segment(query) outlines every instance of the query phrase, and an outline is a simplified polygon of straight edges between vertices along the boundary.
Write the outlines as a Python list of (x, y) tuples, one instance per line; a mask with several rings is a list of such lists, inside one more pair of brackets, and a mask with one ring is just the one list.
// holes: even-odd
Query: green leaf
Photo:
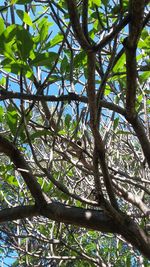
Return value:
[(33, 47), (33, 41), (31, 36), (30, 33), (21, 26), (19, 25), (10, 25), (12, 26), (8, 26), (0, 36), (0, 53), (4, 54), (6, 57), (11, 59), (12, 60), (16, 60), (16, 54), (20, 59), (25, 61), (28, 58)]
[(27, 4), (32, 2), (34, 0), (18, 0), (14, 1), (16, 2), (16, 4), (20, 5), (18, 4), (22, 5)]
[(4, 121), (3, 120), (3, 118), (4, 110), (2, 106), (0, 106), (0, 122)]
[(51, 40), (47, 43), (46, 44), (43, 48), (43, 50), (48, 50), (48, 49), (53, 47), (58, 44), (63, 40), (63, 36), (60, 34), (57, 35)]
[(57, 59), (58, 55), (57, 53), (53, 52), (48, 52), (44, 53), (38, 53), (36, 57), (32, 60), (31, 65), (36, 66), (51, 66), (53, 62)]
[(27, 77), (32, 80), (33, 74), (33, 73), (30, 67), (24, 62), (19, 60), (15, 62), (15, 61), (10, 60), (6, 58), (6, 59), (1, 62), (1, 64), (6, 71), (9, 72), (16, 74), (20, 74), (20, 70), (22, 70), (22, 73)]
[(10, 104), (8, 107), (6, 115), (6, 120), (10, 130), (13, 135), (15, 135), (17, 127), (18, 118), (18, 114), (15, 108)]
[(25, 127), (29, 124), (28, 123), (32, 116), (32, 113), (30, 113), (26, 116), (26, 126), (24, 124), (22, 124), (22, 117), (19, 118), (18, 125), (20, 125), (20, 126), (17, 133), (19, 138), (20, 138), (20, 142), (21, 140), (24, 144), (26, 141), (26, 136), (25, 131), (26, 133), (25, 128)]
[(0, 36), (3, 32), (5, 27), (4, 25), (4, 21), (0, 16)]
[(92, 2), (98, 6), (101, 6), (101, 0), (91, 0), (91, 2)]
[(52, 182), (49, 182), (49, 183), (45, 181), (42, 180), (44, 179), (40, 177), (39, 176), (38, 181), (41, 186), (43, 191), (46, 193), (50, 192), (53, 187), (53, 186)]
[[(45, 43), (49, 35), (49, 30), (50, 28), (53, 24), (53, 22), (49, 22), (48, 19), (48, 17), (45, 17), (41, 19), (37, 22), (38, 34), (39, 35), (37, 35), (33, 38), (35, 43), (37, 43), (38, 45), (39, 42), (42, 43), (42, 50), (46, 50), (47, 49), (47, 45), (45, 45)], [(34, 20), (33, 23), (35, 23), (38, 19), (38, 18)], [(48, 49), (50, 46), (51, 45), (48, 45)]]
[(143, 40), (144, 39), (140, 39), (138, 43), (138, 47), (144, 49), (149, 49), (150, 47), (150, 36), (148, 36)]
[(6, 82), (6, 77), (2, 77), (0, 80), (0, 85), (4, 86), (5, 88)]
[(0, 52), (1, 54), (6, 56), (8, 58), (12, 60), (16, 60), (15, 59), (13, 52), (13, 45), (15, 41), (14, 38), (16, 32), (16, 28), (15, 25), (10, 25), (12, 26), (9, 26), (4, 30), (0, 36)]
[(62, 61), (61, 64), (60, 70), (62, 74), (63, 73), (64, 74), (67, 70), (68, 69), (69, 71), (69, 65), (67, 57), (65, 56)]
[(59, 81), (63, 78), (61, 76), (57, 75), (51, 75), (49, 79), (51, 85), (52, 84), (56, 82), (57, 81)]
[(109, 88), (107, 85), (104, 93), (105, 96), (108, 96), (111, 92), (110, 86)]
[(32, 141), (33, 139), (41, 137), (41, 136), (50, 135), (50, 132), (47, 130), (42, 130), (38, 131), (34, 132), (36, 133), (31, 134), (30, 138), (31, 138)]
[(10, 4), (12, 5), (16, 3), (18, 1), (16, 0), (11, 0)]
[(60, 193), (59, 193), (58, 197), (61, 199), (65, 200), (66, 202), (69, 198), (70, 197), (66, 194), (62, 192)]
[(87, 57), (85, 51), (81, 51), (80, 53), (75, 56), (74, 60), (74, 64), (75, 68), (81, 67), (82, 66), (86, 64), (87, 62)]
[(26, 24), (30, 26), (32, 26), (32, 21), (29, 15), (25, 12), (21, 10), (16, 10), (16, 12), (20, 19)]
[(66, 114), (65, 119), (65, 125), (69, 130), (71, 119), (72, 121), (72, 118), (70, 114)]
[(115, 133), (117, 134), (128, 135), (132, 135), (132, 133), (128, 131), (119, 130)]
[(1, 254), (5, 253), (5, 248), (0, 248), (0, 252)]
[(125, 54), (123, 54), (117, 62), (113, 69), (114, 72), (117, 72), (123, 69), (125, 62)]
[(138, 102), (141, 103), (143, 99), (143, 95), (141, 93), (137, 98)]
[(81, 202), (77, 200), (76, 203), (76, 207), (83, 207)]
[(146, 71), (139, 76), (140, 77), (140, 81), (143, 82), (145, 82), (148, 78), (149, 80), (150, 75), (150, 71)]
[(109, 0), (101, 0), (104, 5), (107, 6), (109, 2)]
[(67, 134), (65, 129), (61, 130), (57, 133), (59, 133), (59, 135), (65, 136)]
[(18, 187), (18, 182), (14, 176), (10, 175), (9, 177), (8, 175), (7, 181), (9, 184), (14, 186)]
[(131, 266), (131, 260), (130, 256), (127, 256), (126, 261), (126, 266), (129, 267)]
[(115, 131), (119, 123), (119, 118), (115, 118), (114, 121), (113, 127), (114, 131)]
[(146, 101), (147, 105), (150, 105), (150, 99), (147, 99)]
[(40, 30), (39, 39), (40, 42), (42, 42), (46, 40), (47, 40), (48, 35), (49, 27), (48, 23), (44, 23), (46, 24), (42, 24), (42, 26)]
[(32, 50), (33, 46), (33, 41), (31, 36), (30, 33), (21, 26), (17, 26), (16, 37), (16, 41), (18, 50), (18, 54), (19, 54), (21, 59), (26, 60), (28, 58), (29, 58), (31, 50)]
[(58, 34), (50, 41), (51, 47), (55, 46), (56, 45), (62, 41), (64, 37), (63, 36), (63, 35), (59, 33), (60, 34)]

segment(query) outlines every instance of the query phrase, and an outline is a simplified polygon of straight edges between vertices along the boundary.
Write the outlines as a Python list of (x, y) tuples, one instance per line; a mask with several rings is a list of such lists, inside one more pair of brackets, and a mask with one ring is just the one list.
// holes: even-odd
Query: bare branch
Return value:
[(135, 1), (136, 0), (131, 0), (129, 5), (130, 7), (129, 12), (131, 16), (131, 20), (129, 24), (129, 37), (124, 40), (124, 44), (126, 56), (127, 79), (127, 83), (126, 102), (126, 108), (128, 118), (135, 117), (135, 105), (136, 99), (137, 79), (137, 73), (136, 52), (137, 44), (139, 37), (140, 33), (142, 29), (143, 20), (144, 8), (144, 0), (139, 1), (141, 0)]
[(79, 18), (77, 10), (76, 1), (74, 0), (66, 0), (68, 8), (69, 15), (73, 30), (79, 43), (83, 49), (87, 50), (91, 50), (91, 47), (88, 42), (83, 32), (81, 27)]
[[(69, 101), (67, 102), (75, 101), (83, 103), (88, 103), (88, 98), (85, 96), (79, 95), (75, 93), (70, 93), (67, 95), (62, 95), (58, 96), (50, 95), (51, 96), (45, 95), (39, 95), (23, 94), (15, 92), (0, 90), (0, 100), (11, 99), (21, 99), (39, 101), (43, 101), (58, 102)], [(122, 108), (113, 103), (105, 101), (106, 100), (100, 100), (99, 102), (99, 106), (102, 107), (107, 108), (116, 112), (124, 116), (126, 115), (125, 109)]]
[(112, 31), (99, 42), (99, 44), (98, 44), (93, 47), (93, 51), (97, 52), (106, 46), (107, 44), (113, 40), (113, 39), (120, 31), (121, 30), (129, 23), (130, 19), (130, 15), (128, 15), (116, 26), (115, 27)]
[[(89, 52), (88, 55), (88, 81), (87, 92), (89, 105), (90, 113), (90, 120), (91, 128), (95, 141), (97, 152), (99, 156), (100, 164), (102, 171), (104, 179), (104, 181), (110, 201), (113, 207), (118, 210), (118, 205), (114, 195), (112, 183), (109, 175), (108, 168), (106, 163), (105, 154), (105, 150), (101, 135), (100, 135), (98, 127), (97, 114), (96, 98), (95, 91), (95, 54)], [(101, 202), (101, 198), (99, 201)]]

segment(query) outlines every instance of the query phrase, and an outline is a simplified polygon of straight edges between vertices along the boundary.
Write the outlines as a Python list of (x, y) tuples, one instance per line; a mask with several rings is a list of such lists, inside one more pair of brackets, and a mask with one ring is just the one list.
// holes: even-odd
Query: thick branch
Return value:
[(126, 111), (128, 115), (129, 118), (134, 117), (135, 117), (135, 109), (136, 97), (137, 79), (137, 72), (136, 53), (136, 48), (129, 45), (128, 39), (125, 39), (124, 42), (125, 51), (126, 55), (126, 66), (127, 74), (126, 79), (127, 83), (126, 98)]
[(131, 18), (129, 25), (129, 38), (128, 36), (129, 43), (131, 47), (135, 47), (136, 46), (139, 39), (143, 24), (144, 11), (145, 1), (143, 0), (130, 0), (129, 3), (129, 11)]
[(124, 40), (124, 44), (126, 56), (126, 60), (127, 78), (127, 82), (126, 103), (126, 108), (127, 114), (129, 118), (132, 118), (136, 116), (135, 106), (136, 100), (137, 79), (137, 68), (136, 55), (136, 51), (137, 45), (142, 28), (143, 23), (144, 7), (144, 1), (140, 0), (130, 0), (129, 7), (129, 12), (131, 16), (131, 19), (129, 25), (129, 37)]
[(88, 28), (88, 0), (83, 0), (83, 2), (82, 6), (83, 4), (82, 9), (82, 28), (84, 35), (89, 43)]
[(150, 239), (146, 236), (145, 232), (136, 225), (132, 220), (128, 219), (126, 220), (123, 215), (121, 224), (116, 223), (113, 217), (109, 217), (106, 213), (100, 210), (84, 209), (66, 205), (54, 202), (55, 203), (51, 203), (39, 210), (37, 207), (33, 206), (15, 207), (16, 208), (2, 210), (0, 213), (0, 222), (2, 223), (7, 221), (11, 221), (28, 217), (38, 216), (42, 215), (52, 220), (59, 222), (76, 225), (80, 227), (83, 227), (104, 232), (120, 234), (137, 249), (144, 255), (150, 260)]
[(76, 38), (79, 43), (84, 50), (91, 50), (91, 47), (88, 42), (83, 32), (81, 27), (79, 18), (77, 10), (76, 1), (74, 0), (66, 0), (68, 8), (69, 15), (72, 27), (74, 32), (76, 36)]
[(38, 210), (37, 207), (33, 206), (16, 206), (18, 207), (4, 209), (0, 211), (0, 223), (2, 223), (6, 222), (20, 219), (29, 218), (31, 217), (40, 215)]
[(54, 220), (60, 222), (60, 221), (68, 224), (73, 224), (78, 226), (100, 231), (105, 232), (111, 232), (119, 234), (123, 234), (121, 235), (136, 248), (140, 250), (140, 252), (148, 258), (150, 259), (150, 238), (146, 236), (145, 232), (136, 225), (131, 219), (127, 218), (127, 220), (123, 215), (122, 217), (122, 221), (119, 225), (119, 223), (115, 221), (113, 217), (109, 217), (105, 212), (88, 209), (84, 209), (80, 208), (72, 207), (65, 205), (57, 203), (53, 203), (48, 205), (44, 208), (42, 213), (44, 216)]
[(31, 170), (21, 153), (12, 143), (5, 138), (0, 135), (0, 152), (1, 152), (7, 155), (12, 161), (17, 169), (21, 174), (27, 186), (35, 200), (38, 205), (41, 206), (45, 205), (47, 203), (46, 201), (46, 197), (42, 192), (40, 186), (33, 175)]

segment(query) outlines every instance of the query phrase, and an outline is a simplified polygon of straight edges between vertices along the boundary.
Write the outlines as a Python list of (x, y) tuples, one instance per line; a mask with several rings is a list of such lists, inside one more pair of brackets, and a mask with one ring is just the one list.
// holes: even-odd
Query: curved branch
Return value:
[(12, 161), (17, 169), (21, 174), (27, 186), (36, 202), (39, 206), (43, 206), (43, 205), (47, 204), (46, 198), (47, 198), (45, 194), (43, 194), (40, 186), (33, 175), (31, 170), (21, 153), (12, 143), (5, 138), (0, 135), (0, 152), (1, 152), (7, 155)]

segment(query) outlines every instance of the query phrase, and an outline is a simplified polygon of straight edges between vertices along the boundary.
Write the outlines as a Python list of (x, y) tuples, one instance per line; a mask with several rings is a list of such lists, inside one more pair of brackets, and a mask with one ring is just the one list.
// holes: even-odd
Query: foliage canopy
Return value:
[(0, 220), (1, 224), (0, 245), (1, 256), (17, 257), (12, 266), (119, 266), (147, 266), (150, 258), (150, 239), (149, 234), (150, 228), (148, 221), (150, 214), (149, 199), (150, 191), (149, 187), (150, 181), (150, 103), (148, 81), (150, 70), (149, 54), (150, 40), (148, 32), (148, 25), (150, 15), (148, 1), (139, 0), (35, 0), (6, 0), (0, 6), (0, 113), (0, 197), (1, 201)]

